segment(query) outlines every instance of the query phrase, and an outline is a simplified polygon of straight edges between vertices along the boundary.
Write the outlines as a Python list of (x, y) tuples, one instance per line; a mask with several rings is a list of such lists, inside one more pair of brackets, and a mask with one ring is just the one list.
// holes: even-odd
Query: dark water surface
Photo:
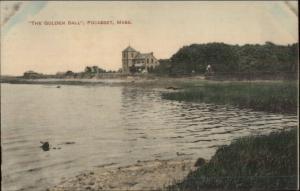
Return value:
[[(53, 85), (19, 85), (1, 84), (1, 136), (2, 158), (2, 189), (6, 191), (17, 190), (43, 190), (56, 184), (64, 178), (68, 178), (88, 169), (98, 168), (103, 165), (113, 163), (117, 166), (132, 164), (139, 160), (170, 159), (195, 159), (199, 157), (208, 159), (212, 156), (219, 145), (229, 144), (231, 140), (242, 136), (267, 133), (278, 130), (297, 126), (298, 120), (296, 115), (286, 115), (266, 113), (201, 103), (187, 103), (161, 99), (160, 95), (165, 89), (150, 89), (127, 87), (96, 86), (64, 86), (57, 88)], [(50, 145), (50, 151), (46, 152), (40, 148), (40, 141), (48, 141)]]

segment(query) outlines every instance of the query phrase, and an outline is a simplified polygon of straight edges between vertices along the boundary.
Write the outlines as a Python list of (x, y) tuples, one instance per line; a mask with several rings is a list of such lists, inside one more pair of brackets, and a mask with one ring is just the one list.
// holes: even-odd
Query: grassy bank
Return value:
[(196, 86), (195, 84), (186, 86), (182, 91), (165, 93), (161, 96), (166, 99), (181, 101), (185, 101), (202, 102), (220, 104), (228, 104), (236, 106), (242, 108), (251, 108), (255, 110), (264, 111), (274, 112), (279, 113), (296, 113), (297, 111), (298, 90), (297, 89), (298, 86), (296, 82), (251, 82), (243, 82), (215, 83), (209, 82), (211, 83), (203, 83)]
[(209, 162), (200, 167), (196, 171), (192, 172), (181, 182), (167, 188), (167, 190), (193, 191), (198, 190), (244, 190), (277, 190), (296, 189), (297, 185), (297, 129), (291, 129), (293, 130), (279, 132), (261, 136), (241, 138), (232, 142), (229, 146), (224, 146), (218, 149), (216, 153)]

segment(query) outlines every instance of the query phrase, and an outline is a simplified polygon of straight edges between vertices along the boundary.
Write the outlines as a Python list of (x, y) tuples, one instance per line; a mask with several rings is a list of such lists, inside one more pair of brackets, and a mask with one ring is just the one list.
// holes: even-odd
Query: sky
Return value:
[[(20, 75), (29, 70), (47, 74), (53, 74), (70, 70), (77, 72), (83, 71), (86, 66), (98, 66), (107, 70), (117, 70), (122, 67), (121, 53), (128, 45), (143, 53), (154, 52), (154, 56), (159, 59), (169, 58), (183, 46), (197, 43), (222, 42), (230, 44), (262, 44), (268, 41), (284, 45), (298, 42), (298, 9), (297, 1), (284, 2), (280, 1), (227, 1), (194, 1), (188, 2), (172, 1), (132, 2), (134, 1), (121, 2), (113, 1), (109, 2), (89, 1), (60, 2), (56, 1), (43, 2), (39, 1), (27, 1), (21, 2), (1, 1), (1, 75)], [(87, 24), (88, 21), (111, 21), (115, 24), (97, 24), (93, 25)], [(65, 22), (65, 25), (44, 25), (47, 23), (56, 21)], [(128, 21), (132, 24), (116, 24), (118, 20)], [(80, 22), (80, 25), (67, 25), (68, 21)], [(41, 25), (33, 25), (30, 21), (41, 22)]]

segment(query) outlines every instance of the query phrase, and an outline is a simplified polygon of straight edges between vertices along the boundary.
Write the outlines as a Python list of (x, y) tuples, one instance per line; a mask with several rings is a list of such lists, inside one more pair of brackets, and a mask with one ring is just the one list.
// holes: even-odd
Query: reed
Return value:
[(217, 83), (215, 82), (211, 83), (193, 84), (195, 85), (187, 84), (184, 86), (182, 91), (163, 93), (162, 97), (166, 99), (173, 100), (181, 101), (204, 102), (209, 103), (234, 105), (240, 108), (249, 108), (260, 111), (266, 111), (280, 113), (297, 113), (298, 87), (297, 82), (289, 82), (284, 82), (239, 82)]

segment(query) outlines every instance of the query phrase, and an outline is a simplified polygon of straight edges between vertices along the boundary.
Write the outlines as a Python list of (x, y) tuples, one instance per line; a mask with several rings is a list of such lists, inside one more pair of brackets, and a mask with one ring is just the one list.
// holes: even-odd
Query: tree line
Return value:
[(121, 71), (106, 70), (101, 68), (97, 66), (86, 66), (83, 72), (74, 72), (70, 70), (63, 72), (57, 72), (57, 73), (53, 75), (49, 74), (45, 74), (39, 73), (32, 71), (28, 71), (23, 74), (23, 78), (31, 79), (48, 78), (91, 78), (100, 76), (103, 74), (108, 73), (108, 74), (120, 72)]
[(61, 73), (57, 73), (56, 75), (64, 78), (66, 77), (73, 78), (91, 78), (96, 77), (102, 74), (107, 73), (116, 73), (116, 71), (108, 70), (106, 70), (97, 66), (86, 66), (83, 72), (77, 72), (69, 71)]
[(298, 43), (286, 45), (278, 45), (271, 42), (267, 42), (264, 44), (255, 44), (235, 45), (231, 45), (223, 43), (192, 44), (191, 45), (180, 48), (170, 59), (160, 60), (160, 66), (151, 72), (161, 74), (205, 74), (207, 65), (211, 65), (212, 69), (215, 73), (245, 73), (249, 72), (256, 73), (268, 72), (272, 73), (276, 72), (291, 73), (297, 73), (298, 69)]

